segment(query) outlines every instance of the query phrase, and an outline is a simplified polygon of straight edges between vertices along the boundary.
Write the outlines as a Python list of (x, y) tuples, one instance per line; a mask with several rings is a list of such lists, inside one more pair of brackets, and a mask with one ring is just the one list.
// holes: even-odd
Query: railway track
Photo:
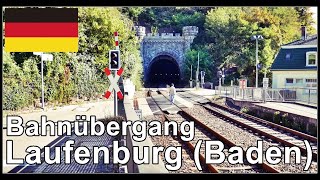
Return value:
[[(169, 146), (174, 147), (182, 147), (182, 165), (180, 169), (176, 171), (169, 171), (169, 173), (207, 173), (211, 172), (206, 168), (205, 169), (204, 167), (202, 171), (198, 170), (194, 162), (193, 153), (188, 147), (187, 144), (182, 141), (179, 136), (175, 136), (171, 135), (173, 136), (152, 136), (151, 139), (154, 145), (157, 146), (162, 146), (166, 148)], [(150, 121), (157, 119), (158, 120), (166, 120), (165, 116), (163, 114), (159, 115), (149, 116), (145, 117), (145, 120)], [(164, 159), (164, 155), (162, 152), (160, 155), (162, 159)], [(164, 163), (168, 163), (166, 162), (164, 161)]]
[[(231, 137), (238, 144), (245, 148), (245, 149), (255, 144), (257, 140), (264, 139), (264, 151), (267, 147), (274, 146), (279, 146), (283, 151), (284, 147), (282, 146), (298, 146), (303, 154), (306, 150), (303, 146), (303, 139), (310, 140), (313, 151), (313, 161), (317, 158), (317, 143), (316, 138), (309, 135), (299, 132), (293, 130), (249, 115), (228, 108), (212, 102), (204, 105), (196, 103), (200, 105), (195, 105), (193, 109), (187, 111), (198, 118), (204, 123), (210, 127), (215, 129), (226, 135)], [(289, 172), (304, 172), (302, 167), (305, 162), (305, 156), (302, 159), (302, 164), (298, 165), (298, 166), (291, 162), (291, 165), (280, 164), (276, 166), (280, 171)], [(310, 169), (306, 172), (312, 172), (317, 171), (317, 166), (315, 162), (313, 162)], [(192, 100), (193, 99), (200, 99), (195, 95), (195, 97), (191, 98), (189, 93), (187, 98)], [(178, 93), (183, 98), (185, 95)], [(235, 137), (234, 132), (238, 133)]]
[[(179, 123), (179, 124), (184, 121), (195, 121), (195, 138), (191, 141), (186, 142), (182, 141), (187, 146), (189, 151), (194, 152), (198, 140), (218, 140), (224, 143), (225, 145), (223, 152), (228, 156), (228, 149), (236, 144), (226, 138), (203, 123), (199, 120), (182, 109), (181, 108), (179, 114), (167, 114), (163, 111), (163, 115), (167, 121), (175, 121)], [(226, 159), (223, 163), (214, 165), (205, 163), (205, 146), (202, 142), (200, 150), (200, 160), (202, 168), (203, 168), (212, 173), (271, 173), (279, 173), (276, 169), (269, 165), (265, 163), (258, 165), (252, 165), (248, 163), (245, 158), (244, 164), (235, 164), (237, 165), (230, 164)], [(153, 95), (162, 94), (158, 92), (157, 94), (153, 93), (149, 93), (153, 99)], [(168, 101), (167, 97), (164, 95), (163, 96)], [(180, 133), (178, 132), (178, 138)]]
[(207, 104), (202, 106), (213, 114), (221, 118), (226, 120), (231, 121), (239, 125), (249, 129), (273, 140), (286, 146), (291, 146), (289, 147), (298, 146), (302, 153), (307, 153), (303, 140), (309, 140), (312, 150), (312, 156), (314, 161), (317, 161), (317, 138), (286, 127), (264, 120), (241, 112), (221, 105), (211, 101)]
[[(179, 131), (177, 136), (172, 135), (170, 136), (152, 136), (151, 138), (155, 146), (162, 146), (167, 147), (169, 146), (182, 147), (182, 165), (180, 169), (176, 171), (169, 171), (169, 173), (210, 173), (211, 171), (206, 167), (202, 165), (202, 170), (198, 170), (194, 162), (193, 152), (194, 148), (190, 148), (190, 144), (186, 143), (180, 138), (181, 132), (180, 133)], [(164, 121), (168, 120), (168, 118), (162, 110), (161, 113), (156, 115), (145, 117), (145, 120), (149, 121), (157, 119), (158, 120), (163, 123), (164, 123)], [(160, 95), (156, 92), (153, 92), (149, 90), (147, 94), (150, 98), (151, 97), (156, 106), (160, 109), (161, 109), (159, 105), (154, 98), (154, 96)], [(164, 160), (164, 156), (162, 152), (161, 156)], [(168, 162), (163, 162), (166, 163)]]

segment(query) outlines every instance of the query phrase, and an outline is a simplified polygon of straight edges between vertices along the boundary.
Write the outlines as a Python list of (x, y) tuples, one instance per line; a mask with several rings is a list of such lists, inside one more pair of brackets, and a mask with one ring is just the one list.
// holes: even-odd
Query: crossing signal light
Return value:
[(203, 77), (205, 76), (205, 71), (201, 71), (200, 73), (202, 78)]
[(110, 50), (109, 53), (109, 69), (112, 70), (119, 70), (121, 66), (120, 63), (121, 63), (120, 60), (120, 51), (118, 50)]
[(257, 63), (257, 69), (260, 70), (264, 67), (263, 66), (260, 62), (258, 65)]

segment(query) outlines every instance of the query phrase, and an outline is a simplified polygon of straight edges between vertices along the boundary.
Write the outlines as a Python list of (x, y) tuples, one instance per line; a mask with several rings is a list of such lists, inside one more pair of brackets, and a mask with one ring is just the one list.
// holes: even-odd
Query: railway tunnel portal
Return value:
[(142, 26), (136, 26), (136, 32), (141, 44), (141, 48), (140, 52), (143, 60), (143, 79), (145, 87), (164, 87), (168, 84), (174, 83), (177, 86), (181, 85), (185, 77), (183, 72), (183, 68), (185, 61), (185, 54), (188, 49), (190, 49), (190, 46), (198, 32), (198, 27), (194, 26), (185, 26), (182, 30), (182, 34), (178, 33), (146, 33), (146, 28)]

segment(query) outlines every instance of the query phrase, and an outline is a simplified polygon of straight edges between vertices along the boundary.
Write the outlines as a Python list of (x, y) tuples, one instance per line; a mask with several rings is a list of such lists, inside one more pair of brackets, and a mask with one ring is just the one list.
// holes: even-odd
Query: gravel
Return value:
[[(184, 143), (175, 136), (165, 137), (166, 138), (159, 136), (150, 137), (155, 145), (161, 145), (166, 147), (170, 145), (171, 146), (182, 146), (183, 150), (183, 163), (181, 168), (177, 171), (168, 171), (171, 173), (194, 173), (207, 172), (207, 170), (201, 171), (197, 170), (194, 161), (192, 153), (188, 149)], [(226, 159), (223, 163), (219, 164), (214, 164), (215, 167), (221, 168), (220, 172), (223, 173), (258, 173), (263, 172), (261, 168), (255, 167), (251, 167), (249, 163), (245, 162), (244, 164), (239, 164), (233, 165), (229, 163)], [(199, 139), (206, 140), (216, 140), (216, 138), (212, 136), (201, 128), (196, 125), (195, 132), (195, 138), (191, 142), (195, 147), (195, 145)], [(176, 121), (180, 124), (181, 122), (185, 120), (183, 117), (177, 114), (178, 115), (169, 115), (169, 118)], [(159, 114), (158, 116), (152, 116), (146, 117), (146, 120), (163, 119)], [(203, 157), (205, 157), (204, 150), (205, 150), (204, 141), (201, 146), (201, 153)], [(228, 154), (227, 149), (224, 149), (225, 154)], [(161, 158), (164, 159), (163, 154), (161, 154)]]
[[(257, 140), (263, 140), (263, 150), (265, 151), (268, 147), (273, 146), (277, 146), (283, 149), (284, 147), (273, 141), (269, 139), (262, 137), (255, 133), (249, 130), (245, 130), (230, 122), (225, 121), (213, 115), (202, 107), (197, 105), (185, 110), (189, 113), (200, 120), (209, 127), (216, 131), (233, 142), (237, 145), (243, 147), (245, 150), (251, 146), (257, 146)], [(304, 171), (303, 169), (306, 163), (306, 160), (303, 156), (301, 159), (301, 164), (295, 164), (295, 159), (291, 157), (291, 163), (286, 165), (283, 159), (279, 164), (274, 166), (278, 170), (285, 173), (317, 173), (317, 163), (313, 162), (308, 170)]]
[(135, 91), (134, 98), (143, 98), (147, 97), (147, 91)]
[[(176, 147), (181, 146), (182, 148), (182, 165), (180, 169), (176, 171), (167, 171), (170, 173), (208, 173), (207, 169), (203, 169), (203, 171), (199, 171), (196, 167), (195, 163), (194, 162), (193, 155), (191, 151), (190, 152), (187, 146), (176, 136), (152, 136), (151, 139), (155, 147), (156, 146), (164, 146), (165, 148), (169, 146), (173, 146)], [(144, 117), (144, 120), (150, 121), (153, 120), (160, 120), (164, 121), (164, 119), (162, 115), (152, 115), (150, 116)], [(164, 164), (168, 164), (168, 163), (164, 161), (164, 153), (160, 153), (161, 155), (161, 159), (163, 160)], [(173, 153), (171, 157), (175, 157)]]

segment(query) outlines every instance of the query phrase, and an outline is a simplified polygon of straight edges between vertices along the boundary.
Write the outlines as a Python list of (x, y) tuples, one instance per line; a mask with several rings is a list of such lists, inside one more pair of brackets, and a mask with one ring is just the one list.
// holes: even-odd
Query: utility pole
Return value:
[(258, 88), (258, 38), (256, 38), (256, 88)]
[(189, 82), (190, 86), (190, 88), (193, 88), (193, 84), (192, 80), (193, 82), (192, 77), (192, 63), (191, 65), (190, 78)]
[(196, 74), (196, 87), (198, 90), (199, 86), (199, 77), (198, 79), (199, 73), (199, 51), (198, 53), (198, 64)]
[(42, 100), (42, 104), (41, 102), (43, 111), (44, 109), (44, 85), (43, 70), (43, 62), (42, 53), (40, 54), (41, 62), (41, 78), (42, 86), (41, 84), (42, 89), (41, 87)]
[(225, 73), (225, 68), (223, 66), (222, 71), (222, 83), (224, 86), (225, 75), (224, 71)]
[(256, 66), (255, 64), (256, 68), (256, 88), (258, 88), (258, 69), (259, 71), (258, 66), (258, 42), (259, 38), (261, 41), (263, 38), (263, 36), (261, 35), (255, 35), (251, 37), (251, 39), (256, 41)]
[[(118, 115), (118, 99), (116, 90), (114, 88), (114, 117), (117, 117)], [(118, 32), (114, 32), (115, 42), (116, 51), (117, 50), (119, 50), (119, 45), (118, 36)], [(114, 76), (115, 78), (117, 74), (117, 70), (114, 70)], [(119, 52), (119, 56), (120, 58), (120, 54)]]
[(263, 100), (264, 104), (266, 101), (266, 97), (267, 91), (269, 80), (266, 76), (267, 69), (265, 68), (264, 76), (263, 81)]
[(192, 64), (191, 67), (191, 72), (190, 70), (191, 74), (190, 72), (191, 75), (190, 80), (192, 80)]
[(51, 54), (43, 54), (43, 52), (36, 52), (32, 53), (35, 55), (39, 55), (41, 59), (41, 80), (42, 84), (41, 87), (42, 87), (41, 89), (42, 101), (41, 105), (43, 110), (44, 110), (44, 84), (43, 69), (43, 61), (52, 61), (53, 59), (53, 55)]

